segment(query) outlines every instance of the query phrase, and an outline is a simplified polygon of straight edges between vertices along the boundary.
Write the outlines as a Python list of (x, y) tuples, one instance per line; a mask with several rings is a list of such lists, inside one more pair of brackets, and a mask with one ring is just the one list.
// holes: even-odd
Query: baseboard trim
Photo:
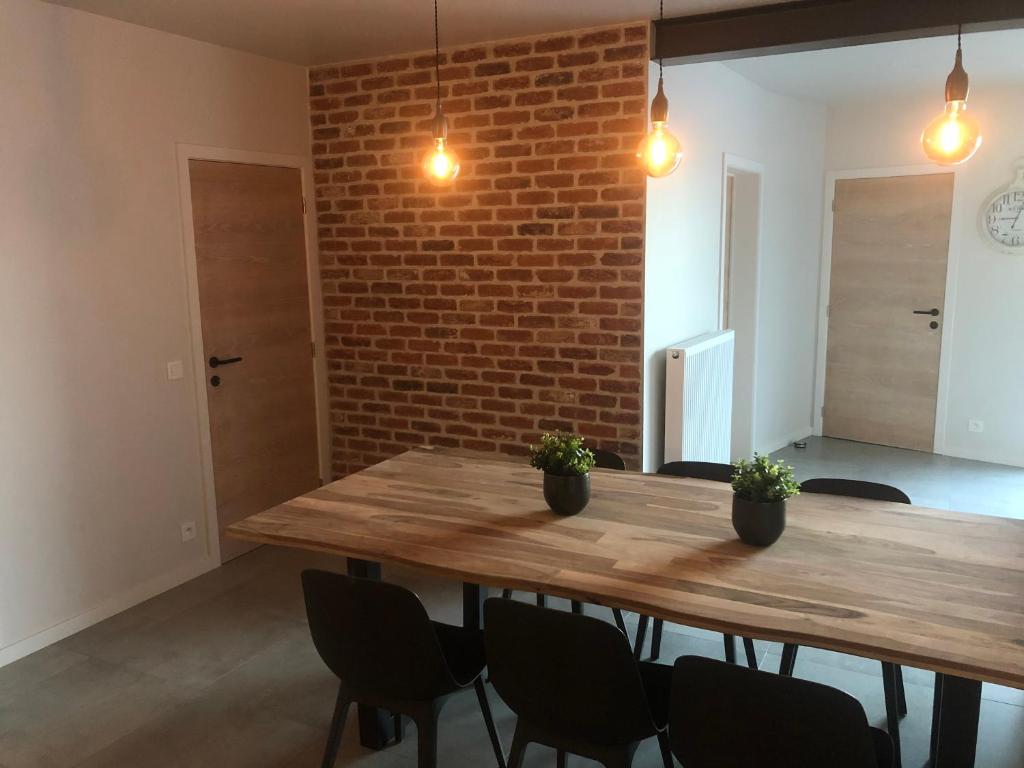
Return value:
[(118, 595), (108, 598), (89, 610), (0, 649), (0, 668), (14, 662), (65, 638), (214, 569), (219, 565), (207, 559), (203, 559), (159, 576)]

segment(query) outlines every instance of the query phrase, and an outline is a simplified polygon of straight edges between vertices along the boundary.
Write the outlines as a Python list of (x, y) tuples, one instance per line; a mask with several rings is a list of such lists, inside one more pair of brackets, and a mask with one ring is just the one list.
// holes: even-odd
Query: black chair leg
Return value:
[(758, 668), (756, 650), (752, 639), (744, 637), (742, 639), (746, 658), (747, 666), (751, 669), (757, 670)]
[(888, 662), (882, 662), (883, 682), (885, 701), (887, 728), (889, 735), (892, 740), (894, 749), (894, 768), (901, 768), (901, 744), (899, 728), (899, 712), (896, 673), (896, 665)]
[(571, 600), (571, 609), (572, 613), (582, 615), (584, 612), (583, 603), (576, 600)]
[(621, 609), (616, 608), (612, 609), (614, 619), (617, 626), (622, 633), (628, 637), (627, 629)]
[(547, 596), (539, 593), (536, 596), (536, 603), (538, 607), (547, 608)]
[(499, 735), (494, 722), (493, 717), (482, 676), (479, 676), (474, 683), (474, 687), (488, 734), (499, 768), (506, 768), (505, 758)]
[(647, 627), (649, 622), (649, 617), (641, 614), (638, 621), (637, 633), (634, 646), (634, 655), (635, 659), (639, 660), (642, 654), (646, 638)]
[(505, 588), (502, 592), (502, 599), (511, 599), (513, 595), (513, 590)]
[(736, 661), (735, 636), (726, 633), (723, 637), (725, 660), (728, 663), (734, 664)]
[(934, 764), (938, 743), (939, 730), (937, 726), (940, 721), (941, 713), (941, 702), (942, 698), (941, 677), (939, 673), (935, 673), (934, 678), (933, 705), (932, 725), (931, 732), (929, 758), (930, 764)]
[(322, 763), (322, 768), (333, 768), (336, 761), (344, 728), (351, 702), (347, 697), (343, 689), (339, 688), (336, 704), (331, 723)]
[(785, 644), (783, 648), (779, 672), (780, 675), (789, 676), (793, 676), (797, 653), (799, 646), (795, 644)]
[(421, 714), (416, 720), (418, 743), (418, 768), (437, 768), (438, 738), (438, 712), (435, 707), (432, 711)]
[(508, 768), (522, 768), (523, 761), (525, 756), (526, 748), (529, 742), (521, 725), (517, 723), (516, 729), (513, 738), (510, 754), (508, 760)]
[(670, 742), (667, 728), (658, 733), (658, 741), (661, 753), (664, 768), (674, 768), (674, 765)]
[(567, 768), (567, 753), (562, 750), (557, 750), (556, 758), (556, 762), (557, 768)]
[(653, 623), (652, 641), (651, 648), (651, 661), (657, 661), (660, 656), (661, 645), (664, 626), (664, 621), (660, 619), (655, 619)]
[(899, 713), (901, 717), (907, 716), (908, 712), (902, 669), (901, 665), (895, 665), (897, 690)]

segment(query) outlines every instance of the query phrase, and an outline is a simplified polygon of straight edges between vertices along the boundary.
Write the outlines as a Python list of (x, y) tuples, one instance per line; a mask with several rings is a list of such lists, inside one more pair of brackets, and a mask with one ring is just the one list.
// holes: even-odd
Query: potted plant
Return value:
[(574, 515), (586, 507), (590, 497), (590, 479), (589, 472), (595, 461), (593, 452), (583, 447), (583, 440), (580, 436), (559, 432), (554, 434), (546, 433), (542, 436), (540, 444), (530, 446), (530, 465), (544, 472), (544, 498), (551, 510), (560, 515)]
[(732, 523), (740, 539), (746, 543), (757, 546), (770, 546), (780, 537), (785, 527), (786, 499), (799, 493), (799, 484), (795, 481), (792, 468), (781, 461), (773, 462), (766, 456), (755, 454), (752, 461), (742, 459), (736, 462), (732, 482), (734, 493), (732, 509)]

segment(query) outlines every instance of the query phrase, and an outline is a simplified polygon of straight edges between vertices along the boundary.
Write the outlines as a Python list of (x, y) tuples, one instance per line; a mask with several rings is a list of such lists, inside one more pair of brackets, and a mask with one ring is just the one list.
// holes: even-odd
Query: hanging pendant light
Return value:
[(447, 144), (448, 123), (441, 104), (440, 59), (439, 46), (438, 1), (434, 0), (435, 64), (435, 73), (437, 90), (435, 115), (432, 122), (433, 146), (424, 159), (422, 166), (425, 177), (433, 185), (442, 187), (451, 185), (459, 174), (460, 166), (458, 157)]
[[(651, 104), (650, 114), (651, 128), (639, 145), (637, 151), (637, 157), (641, 165), (649, 176), (658, 178), (669, 175), (678, 168), (683, 158), (683, 153), (679, 141), (672, 132), (668, 130), (668, 101), (663, 88), (663, 63), (659, 57), (659, 76), (657, 92)], [(659, 21), (664, 19), (664, 2), (661, 0), (659, 8)]]
[(953, 165), (962, 163), (971, 158), (983, 142), (979, 124), (974, 118), (966, 114), (969, 85), (968, 76), (962, 65), (961, 28), (958, 26), (958, 43), (954, 66), (947, 79), (945, 89), (946, 108), (944, 112), (926, 127), (921, 136), (921, 143), (925, 153), (930, 160), (943, 165)]

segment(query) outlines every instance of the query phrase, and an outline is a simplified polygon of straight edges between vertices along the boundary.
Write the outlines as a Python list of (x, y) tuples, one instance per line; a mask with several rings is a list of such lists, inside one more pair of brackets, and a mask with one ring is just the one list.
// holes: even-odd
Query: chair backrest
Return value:
[(686, 656), (677, 660), (673, 674), (669, 726), (672, 752), (686, 768), (841, 768), (878, 768), (874, 738), (861, 705), (846, 693), (814, 682), (772, 674), (701, 657)]
[(596, 448), (591, 449), (595, 459), (595, 465), (599, 468), (623, 471), (626, 468), (624, 460), (616, 453), (604, 449)]
[(648, 704), (639, 670), (626, 637), (615, 626), (591, 617), (539, 607), (511, 600), (492, 598), (485, 602), (485, 639), (490, 679), (500, 695), (517, 716), (558, 737), (576, 739), (599, 745), (626, 745), (657, 733)]
[(357, 700), (376, 701), (398, 699), (412, 701), (426, 701), (457, 688), (426, 610), (416, 595), (403, 587), (385, 582), (356, 578), (320, 570), (306, 570), (301, 575), (308, 620), (314, 644), (320, 656)]
[(827, 494), (908, 504), (912, 503), (909, 496), (899, 489), (888, 485), (865, 481), (836, 478), (814, 478), (800, 483), (801, 492)]
[(720, 482), (731, 483), (734, 467), (728, 464), (709, 462), (685, 461), (677, 461), (664, 464), (657, 470), (658, 474), (715, 481)]

